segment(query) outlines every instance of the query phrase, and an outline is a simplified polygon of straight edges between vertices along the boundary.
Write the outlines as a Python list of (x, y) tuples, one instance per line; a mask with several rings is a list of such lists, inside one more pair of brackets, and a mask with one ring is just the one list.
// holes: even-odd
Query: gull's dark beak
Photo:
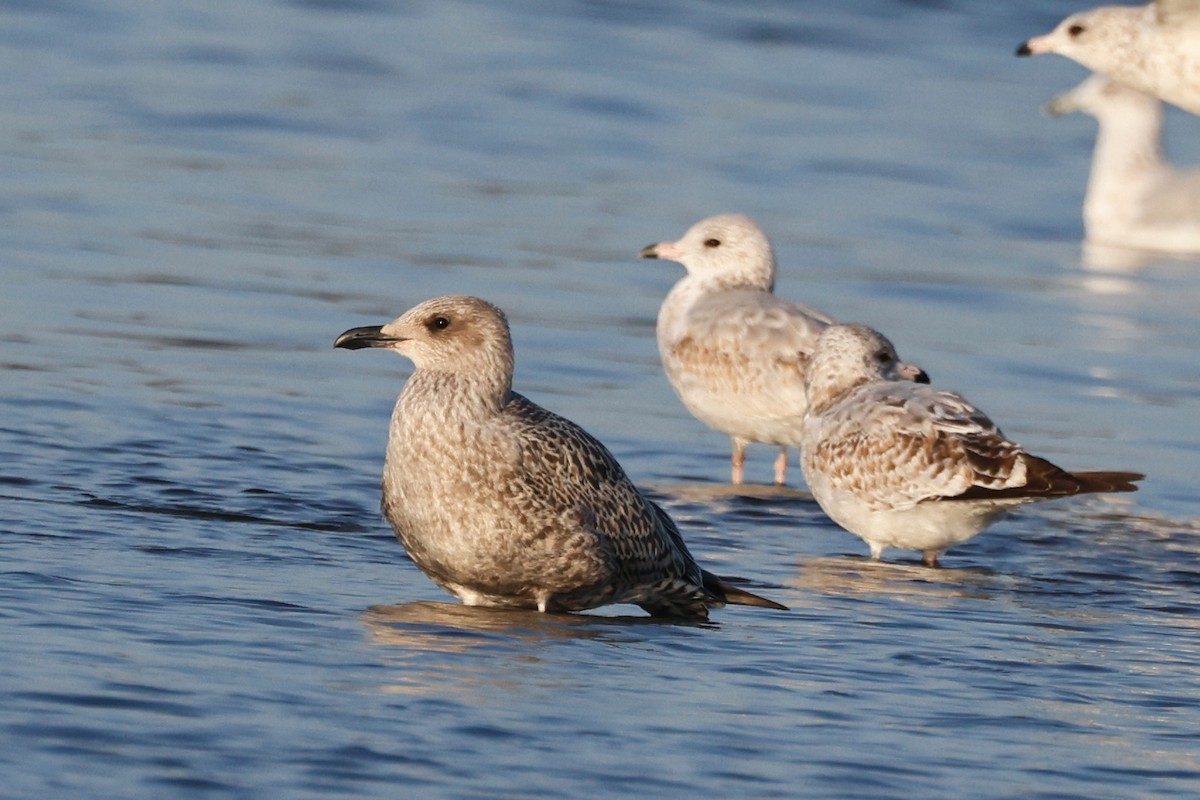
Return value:
[(404, 340), (403, 339), (382, 334), (382, 326), (366, 326), (349, 329), (338, 336), (333, 344), (335, 348), (354, 350), (372, 347), (385, 347)]
[(1015, 55), (1021, 57), (1029, 56), (1033, 55), (1033, 52), (1029, 45), (1029, 41), (1025, 41), (1020, 44), (1015, 51)]
[(645, 246), (640, 252), (640, 257), (646, 259), (655, 259), (659, 258), (658, 251), (658, 243)]
[(906, 363), (900, 363), (896, 370), (896, 374), (902, 379), (921, 384), (930, 384), (930, 379), (927, 373), (917, 365)]

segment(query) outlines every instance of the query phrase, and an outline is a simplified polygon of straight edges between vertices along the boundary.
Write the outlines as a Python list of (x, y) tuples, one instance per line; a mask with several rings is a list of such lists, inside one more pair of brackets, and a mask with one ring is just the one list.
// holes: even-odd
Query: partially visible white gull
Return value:
[(1017, 504), (1083, 493), (1137, 491), (1133, 483), (1145, 476), (1129, 472), (1067, 472), (1007, 439), (986, 415), (957, 394), (896, 379), (896, 350), (884, 336), (863, 325), (833, 325), (819, 336), (806, 377), (810, 405), (804, 423), (801, 461), (808, 486), (822, 509), (838, 524), (868, 543), (872, 559), (880, 559), (886, 547), (922, 551), (925, 565), (936, 566), (940, 551), (977, 535)]
[(336, 339), (335, 348), (387, 348), (409, 358), (416, 367), (398, 398), (392, 417), (383, 477), (383, 511), (412, 560), (436, 583), (469, 605), (533, 608), (543, 611), (576, 611), (612, 603), (633, 603), (655, 616), (707, 618), (709, 608), (731, 603), (783, 609), (780, 605), (729, 584), (696, 565), (671, 517), (637, 490), (608, 450), (577, 425), (540, 407), (511, 389), (514, 360), (508, 323), (500, 309), (475, 297), (447, 296), (425, 301), (386, 325), (349, 329)]
[(1052, 99), (1045, 108), (1053, 116), (1079, 111), (1095, 117), (1099, 126), (1083, 210), (1087, 243), (1169, 253), (1200, 253), (1200, 170), (1178, 171), (1164, 160), (1161, 145), (1164, 111), (1159, 99), (1095, 74), (1071, 90)]
[[(642, 257), (680, 262), (688, 272), (667, 294), (657, 317), (657, 340), (665, 372), (676, 393), (693, 416), (732, 439), (731, 480), (735, 485), (744, 482), (745, 445), (754, 441), (780, 447), (774, 468), (775, 484), (785, 483), (788, 464), (788, 446), (799, 446), (800, 421), (807, 406), (803, 380), (810, 353), (820, 332), (834, 321), (827, 313), (773, 295), (776, 261), (770, 239), (752, 219), (739, 213), (709, 217), (693, 225), (680, 240), (649, 245), (640, 252)], [(915, 379), (924, 376), (917, 367), (906, 367), (906, 374)]]
[(1193, 113), (1200, 114), (1200, 0), (1157, 0), (1145, 6), (1102, 6), (1069, 16), (1048, 34), (1032, 37), (1018, 47), (1017, 56), (1056, 53), (1072, 59), (1096, 72), (1153, 95)]

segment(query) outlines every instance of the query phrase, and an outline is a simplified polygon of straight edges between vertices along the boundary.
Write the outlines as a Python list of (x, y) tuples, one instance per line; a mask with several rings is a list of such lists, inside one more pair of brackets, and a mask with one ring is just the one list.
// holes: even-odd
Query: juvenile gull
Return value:
[(1200, 253), (1200, 169), (1180, 172), (1163, 158), (1161, 143), (1164, 112), (1160, 100), (1100, 75), (1092, 75), (1073, 89), (1052, 99), (1045, 108), (1053, 116), (1079, 111), (1097, 118), (1098, 130), (1083, 209), (1086, 238), (1089, 243), (1161, 252), (1180, 253)]
[(925, 565), (937, 566), (938, 553), (983, 531), (1011, 508), (1022, 503), (1084, 493), (1137, 491), (1133, 483), (1145, 476), (1130, 472), (1067, 472), (1007, 439), (986, 415), (957, 394), (896, 379), (897, 356), (893, 345), (879, 333), (863, 325), (834, 325), (821, 333), (805, 380), (811, 403), (803, 425), (802, 464), (805, 478), (818, 504), (833, 520), (868, 543), (872, 559), (879, 559), (887, 547), (921, 551)]
[(609, 451), (577, 425), (544, 409), (512, 390), (513, 354), (507, 319), (498, 308), (478, 298), (448, 295), (423, 302), (385, 326), (353, 328), (336, 338), (335, 348), (383, 347), (397, 351), (416, 365), (393, 411), (383, 477), (383, 511), (410, 557), (433, 581), (469, 605), (535, 608), (541, 611), (575, 611), (613, 603), (633, 603), (655, 616), (707, 618), (708, 609), (728, 603), (785, 608), (727, 583), (696, 565), (671, 517), (638, 492)]
[(1016, 51), (1017, 56), (1056, 53), (1072, 59), (1094, 71), (1200, 115), (1200, 0), (1157, 0), (1145, 6), (1102, 6), (1066, 17), (1051, 33), (1027, 39)]
[[(767, 236), (753, 220), (739, 213), (709, 217), (693, 225), (680, 240), (649, 245), (640, 252), (643, 258), (679, 261), (688, 272), (668, 293), (659, 311), (656, 330), (661, 359), (669, 381), (688, 411), (703, 423), (732, 438), (731, 477), (733, 484), (743, 483), (746, 444), (753, 442), (771, 444), (780, 448), (774, 467), (775, 484), (785, 483), (788, 464), (788, 446), (799, 446), (800, 422), (807, 406), (802, 378), (818, 334), (834, 320), (826, 313), (773, 295), (777, 259)], [(918, 368), (905, 366), (905, 374), (914, 379), (924, 376)]]

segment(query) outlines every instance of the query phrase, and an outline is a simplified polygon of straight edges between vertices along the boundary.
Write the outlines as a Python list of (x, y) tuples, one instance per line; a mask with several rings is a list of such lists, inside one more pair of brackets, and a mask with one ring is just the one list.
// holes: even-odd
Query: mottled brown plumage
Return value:
[(957, 394), (895, 379), (896, 352), (888, 339), (862, 325), (833, 325), (819, 337), (806, 380), (811, 408), (805, 418), (802, 457), (805, 477), (817, 501), (835, 522), (868, 542), (873, 558), (879, 558), (887, 546), (922, 551), (927, 564), (936, 565), (938, 553), (981, 532), (1016, 504), (1084, 493), (1137, 491), (1134, 482), (1145, 476), (1130, 472), (1067, 472), (1007, 439), (986, 415)]
[(435, 582), (468, 604), (538, 608), (543, 611), (575, 611), (612, 603), (634, 603), (656, 616), (706, 618), (709, 609), (727, 602), (778, 608), (782, 606), (728, 585), (696, 565), (670, 516), (639, 493), (607, 449), (578, 426), (512, 391), (513, 354), (507, 320), (498, 308), (476, 297), (450, 296), (427, 300), (386, 326), (347, 330), (335, 343), (339, 348), (388, 347), (411, 359), (416, 367), (400, 395), (392, 417), (383, 482), (383, 511), (413, 561)]

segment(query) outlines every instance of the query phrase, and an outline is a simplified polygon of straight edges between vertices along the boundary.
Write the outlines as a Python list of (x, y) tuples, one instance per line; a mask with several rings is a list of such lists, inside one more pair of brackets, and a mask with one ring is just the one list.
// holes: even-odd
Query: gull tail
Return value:
[(1135, 483), (1145, 478), (1144, 474), (1132, 472), (1102, 471), (1093, 471), (1091, 472), (1075, 472), (1070, 474), (1080, 483), (1079, 493), (1096, 493), (1133, 492), (1139, 490)]
[(735, 586), (730, 581), (738, 579), (719, 577), (704, 570), (703, 574), (705, 588), (718, 597), (722, 597), (727, 604), (751, 606), (781, 610), (789, 610), (788, 607), (776, 602)]
[(1137, 492), (1136, 482), (1146, 477), (1141, 473), (1117, 471), (1068, 472), (1046, 460), (1032, 455), (1021, 454), (1026, 470), (1026, 481), (1023, 485), (997, 489), (980, 486), (974, 486), (948, 500), (971, 500), (982, 499), (993, 500), (1012, 499), (1020, 502), (1047, 499), (1090, 493)]

